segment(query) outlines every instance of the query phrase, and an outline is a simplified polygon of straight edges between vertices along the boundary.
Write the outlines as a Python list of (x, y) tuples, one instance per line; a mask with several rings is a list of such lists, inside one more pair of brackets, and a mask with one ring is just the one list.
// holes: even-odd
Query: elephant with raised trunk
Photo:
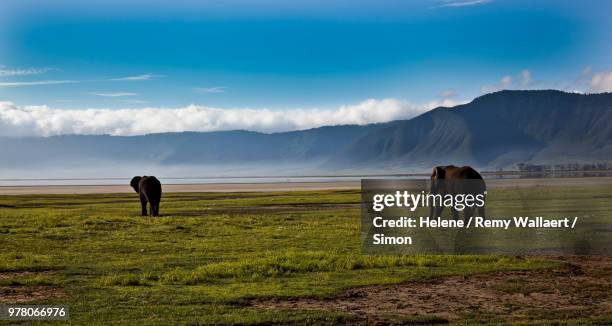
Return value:
[[(446, 166), (437, 166), (433, 169), (431, 177), (431, 194), (439, 194), (443, 195), (450, 194), (454, 196), (458, 194), (471, 195), (486, 194), (486, 184), (482, 177), (476, 170), (469, 166), (459, 167), (452, 165)], [(440, 206), (434, 207), (432, 204), (430, 212), (430, 217), (436, 217), (440, 215), (445, 206)], [(475, 207), (465, 207), (464, 212), (464, 219), (468, 219), (475, 211)], [(454, 219), (459, 219), (459, 210), (450, 207)], [(485, 217), (485, 206), (478, 207), (480, 216)]]
[[(139, 194), (141, 203), (141, 213), (143, 217), (148, 215), (155, 216), (159, 216), (159, 205), (161, 200), (162, 190), (161, 183), (156, 177), (152, 176), (135, 176), (130, 183), (131, 187)], [(147, 213), (147, 203), (149, 203), (150, 208), (149, 213)]]

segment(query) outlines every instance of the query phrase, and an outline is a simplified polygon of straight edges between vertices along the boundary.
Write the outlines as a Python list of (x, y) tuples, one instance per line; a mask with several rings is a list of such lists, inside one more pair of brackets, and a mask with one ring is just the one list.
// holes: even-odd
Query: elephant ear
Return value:
[(431, 179), (444, 179), (445, 177), (445, 172), (444, 167), (440, 166), (438, 166), (434, 168), (432, 174)]
[(130, 186), (134, 189), (136, 193), (139, 193), (139, 183), (141, 179), (141, 177), (140, 176), (136, 176), (134, 177), (133, 177), (130, 183)]

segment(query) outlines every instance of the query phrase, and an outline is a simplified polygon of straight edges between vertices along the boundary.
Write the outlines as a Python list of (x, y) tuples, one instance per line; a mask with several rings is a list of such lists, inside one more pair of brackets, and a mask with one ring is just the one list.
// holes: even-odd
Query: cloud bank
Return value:
[(440, 105), (451, 106), (458, 103), (448, 99), (435, 100), (419, 105), (395, 99), (370, 99), (355, 105), (345, 105), (330, 110), (317, 108), (278, 110), (242, 108), (236, 109), (224, 109), (195, 105), (179, 108), (106, 109), (57, 109), (46, 106), (18, 106), (10, 102), (0, 102), (0, 137), (47, 136), (72, 134), (89, 135), (106, 134), (120, 136), (127, 136), (166, 132), (198, 131), (203, 132), (241, 129), (264, 132), (276, 132), (298, 130), (330, 125), (351, 124), (363, 125), (411, 118)]
[(590, 90), (594, 92), (612, 92), (612, 70), (608, 70), (610, 71), (605, 71), (594, 74), (590, 82)]

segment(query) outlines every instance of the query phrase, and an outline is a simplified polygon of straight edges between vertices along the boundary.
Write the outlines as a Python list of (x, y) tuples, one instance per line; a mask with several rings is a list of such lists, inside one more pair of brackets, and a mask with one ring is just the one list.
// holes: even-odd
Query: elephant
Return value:
[[(159, 205), (161, 200), (162, 190), (161, 184), (159, 180), (154, 176), (136, 176), (131, 179), (130, 185), (140, 197), (141, 205), (141, 215), (144, 216), (150, 215), (153, 216), (159, 216)], [(147, 213), (147, 202), (149, 203), (150, 207), (149, 215)]]
[[(438, 166), (434, 167), (431, 177), (431, 194), (439, 194), (443, 195), (450, 194), (454, 196), (458, 194), (470, 194), (475, 196), (483, 193), (486, 197), (486, 183), (480, 174), (476, 170), (469, 166), (458, 167), (453, 165), (447, 166)], [(431, 205), (430, 216), (436, 217), (440, 215), (445, 206), (437, 206)], [(474, 213), (474, 207), (466, 207), (464, 209), (464, 219), (468, 219)], [(454, 219), (459, 219), (459, 211), (452, 207), (450, 208)], [(485, 206), (478, 207), (480, 217), (485, 217)]]

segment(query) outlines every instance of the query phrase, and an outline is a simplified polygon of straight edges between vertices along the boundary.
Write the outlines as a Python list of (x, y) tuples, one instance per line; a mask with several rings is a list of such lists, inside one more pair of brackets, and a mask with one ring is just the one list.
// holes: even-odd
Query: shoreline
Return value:
[[(331, 181), (329, 182), (282, 182), (260, 183), (210, 183), (176, 184), (166, 184), (162, 185), (163, 191), (168, 193), (177, 192), (241, 192), (264, 191), (296, 191), (319, 190), (339, 190), (360, 189), (360, 181)], [(127, 184), (125, 185), (57, 185), (15, 186), (0, 186), (0, 195), (18, 195), (41, 194), (93, 194), (116, 193), (134, 193), (133, 189)]]
[[(316, 181), (308, 182), (302, 181), (300, 182), (272, 182), (250, 183), (204, 183), (170, 184), (163, 184), (164, 192), (234, 192), (275, 191), (297, 191), (340, 190), (360, 189), (360, 181)], [(0, 195), (60, 194), (93, 194), (116, 193), (130, 193), (134, 191), (127, 185), (116, 184), (112, 185), (40, 185), (0, 186)], [(549, 186), (607, 185), (612, 186), (612, 177), (563, 177), (559, 178), (486, 179), (487, 187), (494, 188)]]

